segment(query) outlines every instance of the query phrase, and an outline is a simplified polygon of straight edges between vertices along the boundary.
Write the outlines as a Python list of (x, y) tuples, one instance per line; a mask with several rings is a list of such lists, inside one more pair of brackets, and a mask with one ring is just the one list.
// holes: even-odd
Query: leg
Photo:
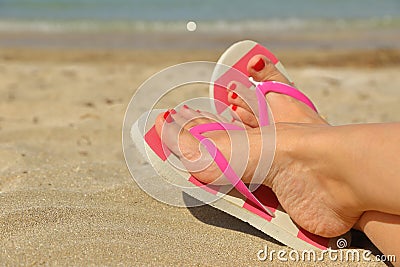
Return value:
[(396, 255), (396, 262), (400, 262), (400, 216), (374, 211), (366, 211), (360, 219), (355, 226), (356, 229), (364, 232), (367, 236), (380, 250), (384, 255)]

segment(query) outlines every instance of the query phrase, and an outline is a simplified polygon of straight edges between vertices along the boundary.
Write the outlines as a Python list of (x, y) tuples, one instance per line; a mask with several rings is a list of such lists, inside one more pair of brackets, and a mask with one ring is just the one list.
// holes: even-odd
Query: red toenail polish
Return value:
[(259, 72), (260, 71), (265, 67), (265, 63), (263, 59), (261, 57), (258, 62), (252, 67), (255, 71)]
[(235, 99), (239, 96), (234, 92), (233, 92), (232, 97), (232, 99)]
[(235, 83), (232, 83), (229, 88), (231, 90), (235, 90), (237, 86)]
[(174, 121), (171, 115), (169, 114), (173, 112), (168, 111), (164, 113), (164, 118), (167, 123), (170, 123)]
[(170, 117), (170, 113), (171, 113), (169, 110), (164, 113), (164, 118), (167, 123), (170, 123), (174, 121), (172, 117), (171, 115)]
[(170, 123), (174, 121), (174, 120), (171, 115), (172, 111), (171, 109), (171, 111), (167, 110), (164, 114), (164, 120), (168, 123)]
[(170, 111), (168, 109), (164, 114), (164, 119), (168, 119), (166, 118), (170, 115)]
[(232, 105), (232, 110), (235, 111), (237, 110), (237, 106), (236, 105)]
[(173, 109), (169, 112), (172, 114), (176, 114), (177, 112)]
[(235, 120), (234, 117), (231, 121), (232, 123), (236, 121)]
[(200, 110), (196, 110), (196, 112), (200, 113)]
[(187, 105), (183, 105), (183, 108), (188, 109), (189, 107)]

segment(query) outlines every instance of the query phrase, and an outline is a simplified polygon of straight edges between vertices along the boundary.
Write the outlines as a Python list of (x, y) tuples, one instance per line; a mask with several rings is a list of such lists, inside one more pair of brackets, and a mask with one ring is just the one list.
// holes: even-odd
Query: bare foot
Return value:
[[(187, 169), (199, 180), (206, 183), (227, 184), (227, 180), (217, 180), (222, 177), (222, 172), (213, 161), (213, 159), (206, 150), (202, 149), (199, 141), (189, 133), (189, 129), (196, 125), (217, 122), (221, 122), (221, 119), (210, 113), (200, 113), (186, 106), (185, 106), (178, 112), (171, 110), (158, 116), (155, 124), (157, 132), (165, 144), (174, 154), (178, 156)], [(240, 155), (240, 161), (235, 163), (235, 171), (241, 174), (242, 181), (250, 182), (259, 160), (260, 151), (258, 146), (260, 135), (259, 136), (260, 128), (244, 131), (214, 131), (203, 134), (212, 140), (228, 161), (234, 161), (233, 155)], [(240, 145), (242, 149), (236, 149), (233, 153), (231, 147)], [(247, 156), (247, 161), (241, 160)]]
[[(271, 186), (283, 206), (295, 220), (303, 222), (301, 226), (312, 232), (326, 236), (332, 236), (340, 232), (340, 229), (348, 229), (355, 223), (361, 212), (359, 211), (354, 214), (347, 214), (348, 207), (344, 206), (339, 207), (340, 203), (328, 203), (337, 198), (337, 194), (327, 188), (320, 188), (321, 183), (320, 179), (313, 179), (324, 174), (319, 173), (314, 173), (307, 168), (300, 168), (300, 163), (293, 162), (287, 165), (274, 164), (270, 174), (271, 181), (265, 183)], [(266, 98), (278, 128), (287, 128), (288, 126), (278, 124), (284, 122), (308, 124), (309, 127), (328, 126), (328, 123), (313, 110), (302, 102), (286, 95), (275, 93), (267, 93)], [(232, 108), (240, 118), (242, 122), (251, 127), (259, 127), (255, 112), (257, 101), (255, 94), (239, 82), (231, 82), (228, 86), (229, 90), (228, 99)], [(276, 81), (288, 84), (293, 86), (287, 79), (275, 66), (269, 59), (261, 55), (255, 55), (248, 63), (247, 70), (251, 77), (257, 82), (266, 81)], [(317, 192), (317, 188), (321, 189), (325, 193), (331, 191), (329, 194), (325, 195), (325, 205), (316, 205), (317, 199), (306, 195), (312, 192)], [(273, 163), (283, 162), (286, 160), (278, 158), (281, 154), (277, 153)], [(277, 129), (277, 148), (282, 137)], [(284, 146), (288, 144), (287, 149), (291, 149), (292, 142), (286, 139)], [(318, 222), (310, 218), (319, 218)], [(314, 196), (321, 197), (321, 193)], [(280, 169), (276, 166), (280, 165)]]
[[(271, 92), (266, 95), (266, 99), (272, 111), (275, 122), (315, 123), (316, 124), (327, 124), (327, 122), (323, 119), (313, 110), (302, 102), (286, 95)], [(233, 109), (243, 122), (251, 127), (259, 127), (255, 116), (253, 112), (257, 105), (257, 99), (254, 93), (249, 91), (249, 89), (239, 82), (231, 82), (228, 86), (229, 90), (228, 97), (228, 101)], [(264, 81), (277, 81), (291, 85), (284, 75), (281, 73), (269, 59), (261, 55), (255, 55), (249, 62), (247, 67), (250, 75), (254, 80), (259, 82)]]
[[(318, 146), (314, 153), (309, 145), (310, 137), (317, 142), (319, 137), (314, 133), (327, 126), (319, 124), (308, 125), (304, 124), (279, 123), (276, 128), (276, 149), (274, 161), (271, 170), (265, 179), (264, 184), (272, 188), (283, 207), (297, 224), (310, 232), (327, 237), (337, 236), (346, 232), (352, 227), (362, 213), (359, 203), (345, 181), (341, 181), (339, 177), (334, 177), (329, 173), (325, 173), (324, 165), (320, 165), (318, 160), (314, 158), (321, 151), (325, 149)], [(183, 108), (178, 112), (173, 111), (165, 114), (160, 114), (156, 122), (156, 128), (163, 141), (197, 179), (207, 183), (213, 182), (222, 176), (222, 173), (212, 160), (211, 156), (201, 149), (199, 141), (190, 134), (188, 130), (195, 125), (212, 122), (219, 119), (213, 118), (205, 118), (189, 108)], [(213, 131), (205, 135), (212, 140), (222, 153), (241, 176), (244, 182), (248, 182), (253, 176), (260, 157), (262, 146), (262, 140), (268, 139), (268, 126), (265, 131), (259, 128), (248, 129), (241, 131)], [(246, 141), (238, 145), (233, 140), (248, 140), (248, 147)], [(248, 160), (243, 160), (243, 150), (248, 153)]]

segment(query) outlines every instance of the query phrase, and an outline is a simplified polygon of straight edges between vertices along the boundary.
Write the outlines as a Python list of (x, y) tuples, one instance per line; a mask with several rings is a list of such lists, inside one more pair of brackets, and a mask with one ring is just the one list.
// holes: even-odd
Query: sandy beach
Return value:
[[(79, 265), (121, 265), (172, 266), (181, 265), (200, 266), (299, 265), (292, 262), (259, 262), (256, 253), (266, 245), (275, 250), (288, 248), (245, 223), (209, 206), (193, 208), (176, 208), (159, 202), (151, 198), (136, 185), (126, 166), (122, 152), (121, 129), (125, 110), (135, 90), (151, 75), (172, 64), (195, 60), (217, 60), (222, 49), (166, 51), (117, 50), (1, 48), (0, 56), (0, 265)], [(297, 84), (316, 104), (321, 113), (333, 124), (400, 121), (400, 52), (396, 50), (336, 50), (299, 51), (288, 49), (276, 52)], [(345, 263), (350, 266), (386, 266), (382, 263)], [(354, 245), (370, 246), (366, 240), (355, 235)], [(321, 266), (342, 266), (344, 263), (327, 260)], [(301, 266), (310, 266), (305, 261)]]

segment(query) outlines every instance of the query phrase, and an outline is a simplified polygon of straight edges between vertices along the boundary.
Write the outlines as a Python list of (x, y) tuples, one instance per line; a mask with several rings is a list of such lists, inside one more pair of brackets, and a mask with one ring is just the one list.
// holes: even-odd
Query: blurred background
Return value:
[[(52, 46), (56, 47), (145, 48), (164, 49), (189, 48), (224, 48), (235, 40), (249, 38), (267, 42), (273, 48), (313, 49), (318, 48), (398, 48), (400, 44), (400, 0), (287, 0), (283, 1), (269, 0), (254, 0), (250, 1), (228, 0), (111, 0), (0, 0), (0, 33), (5, 34), (0, 40), (0, 46), (32, 46), (39, 47)], [(187, 24), (190, 20), (197, 24), (196, 30), (191, 32), (187, 30)]]

